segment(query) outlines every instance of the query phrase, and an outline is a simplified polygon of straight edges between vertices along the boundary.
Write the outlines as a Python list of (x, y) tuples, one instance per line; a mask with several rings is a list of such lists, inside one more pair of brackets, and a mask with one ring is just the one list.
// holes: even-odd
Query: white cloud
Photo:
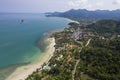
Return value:
[(78, 0), (79, 3), (87, 3), (89, 1), (87, 0)]
[(86, 8), (90, 9), (94, 7), (93, 6), (92, 4), (88, 4), (87, 6), (86, 4)]
[(68, 3), (69, 6), (73, 6), (74, 7), (75, 6), (74, 2), (70, 1)]
[(96, 6), (103, 6), (103, 2), (98, 2), (97, 1)]
[(116, 0), (112, 3), (115, 4), (120, 4), (120, 0)]
[(68, 2), (69, 6), (78, 7), (81, 5), (84, 5), (88, 3), (88, 0), (72, 0)]
[(105, 3), (98, 1), (94, 2), (90, 2), (87, 0), (73, 0), (75, 1), (72, 0), (70, 2), (69, 0), (69, 4), (68, 2), (69, 6), (73, 7), (71, 8), (76, 8), (89, 9), (97, 9), (105, 5), (103, 4)]

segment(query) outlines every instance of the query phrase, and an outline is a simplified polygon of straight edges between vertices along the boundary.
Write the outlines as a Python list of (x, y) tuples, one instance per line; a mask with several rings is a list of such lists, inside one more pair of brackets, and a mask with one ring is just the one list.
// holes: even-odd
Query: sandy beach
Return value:
[(74, 22), (79, 24), (79, 22), (71, 19), (65, 18), (70, 22)]
[(12, 73), (6, 80), (25, 80), (28, 76), (29, 75), (33, 73), (35, 70), (36, 72), (36, 69), (40, 68), (43, 63), (47, 63), (53, 55), (53, 54), (55, 50), (55, 46), (54, 48), (55, 43), (55, 39), (53, 38), (49, 38), (46, 40), (48, 40), (50, 44), (48, 46), (46, 49), (46, 51), (41, 55), (39, 59), (32, 63), (28, 65), (24, 66), (21, 67), (15, 70), (16, 71)]

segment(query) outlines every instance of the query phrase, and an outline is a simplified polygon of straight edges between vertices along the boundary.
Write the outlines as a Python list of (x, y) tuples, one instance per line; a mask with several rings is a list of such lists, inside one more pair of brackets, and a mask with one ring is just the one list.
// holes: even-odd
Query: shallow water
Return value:
[[(67, 25), (69, 21), (67, 19), (54, 17), (45, 17), (44, 14), (26, 14), (4, 13), (0, 13), (0, 80), (2, 80), (8, 75), (12, 72), (18, 67), (26, 64), (27, 63), (31, 62), (38, 58), (42, 53), (41, 49), (36, 46), (36, 42), (38, 39), (42, 39), (45, 35), (49, 33), (50, 31), (63, 28), (63, 27), (67, 26)], [(24, 19), (24, 20), (21, 24), (21, 20)], [(10, 73), (7, 73), (8, 72)]]

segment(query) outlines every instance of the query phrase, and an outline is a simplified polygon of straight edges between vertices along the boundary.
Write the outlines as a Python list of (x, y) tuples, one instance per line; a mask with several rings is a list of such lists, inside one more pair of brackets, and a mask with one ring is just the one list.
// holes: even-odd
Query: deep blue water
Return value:
[[(69, 21), (67, 19), (54, 17), (45, 17), (44, 14), (18, 14), (8, 13), (10, 14), (5, 13), (1, 13), (0, 16), (0, 68), (3, 67), (9, 66), (9, 65), (22, 63), (31, 62), (37, 58), (39, 54), (40, 55), (41, 55), (41, 51), (36, 45), (36, 40), (43, 37), (45, 33), (48, 33), (49, 31), (59, 29), (64, 27), (67, 26), (67, 25)], [(24, 21), (21, 25), (21, 19), (24, 19)]]

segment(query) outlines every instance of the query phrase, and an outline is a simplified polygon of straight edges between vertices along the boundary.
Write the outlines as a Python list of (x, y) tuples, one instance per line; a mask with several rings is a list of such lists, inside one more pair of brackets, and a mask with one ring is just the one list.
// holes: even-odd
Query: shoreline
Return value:
[(74, 22), (79, 24), (79, 22), (78, 21), (67, 18), (65, 19), (68, 19), (69, 22)]
[[(46, 48), (44, 52), (34, 61), (27, 65), (22, 66), (17, 68), (13, 73), (10, 73), (12, 74), (5, 79), (6, 80), (24, 80), (35, 71), (38, 69), (42, 68), (41, 67), (44, 63), (48, 63), (49, 61), (52, 57), (54, 55), (55, 49), (54, 45), (57, 44), (55, 42), (55, 38), (54, 37), (50, 38), (50, 36), (51, 34), (56, 32), (63, 31), (65, 27), (64, 28), (55, 30), (48, 32), (50, 33), (49, 36), (47, 32), (47, 34), (48, 38), (47, 36), (45, 40), (46, 41), (48, 41), (49, 45), (48, 43), (48, 47), (47, 45)], [(64, 19), (66, 19), (70, 22), (74, 22), (78, 23), (80, 22), (67, 18)], [(64, 18), (65, 17), (58, 17), (60, 18)], [(44, 34), (45, 36), (46, 36), (46, 34)]]
[(75, 20), (69, 18), (56, 16), (52, 16), (52, 17), (56, 17), (66, 19), (70, 22), (72, 22), (79, 23), (79, 21)]
[(55, 39), (53, 36), (52, 38), (48, 38), (46, 39), (49, 43), (49, 44), (46, 48), (45, 52), (42, 54), (41, 54), (39, 58), (30, 64), (17, 68), (10, 76), (7, 76), (9, 77), (4, 80), (24, 80), (35, 71), (41, 67), (44, 63), (48, 63), (52, 56), (53, 56), (55, 49), (54, 44), (55, 46)]

